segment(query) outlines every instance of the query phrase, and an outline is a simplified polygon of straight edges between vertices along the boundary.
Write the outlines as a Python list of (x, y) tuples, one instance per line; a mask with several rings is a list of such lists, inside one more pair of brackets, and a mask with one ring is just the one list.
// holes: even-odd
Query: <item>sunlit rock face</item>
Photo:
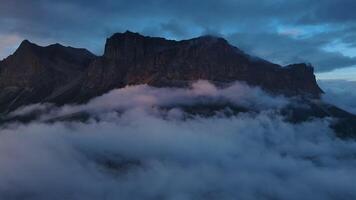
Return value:
[(41, 102), (52, 102), (58, 104), (85, 102), (90, 99), (116, 88), (120, 88), (128, 85), (147, 84), (160, 87), (170, 86), (179, 87), (187, 86), (193, 81), (201, 79), (207, 80), (220, 84), (230, 83), (236, 81), (242, 81), (254, 86), (258, 86), (270, 92), (290, 96), (299, 95), (313, 97), (319, 97), (322, 92), (315, 80), (312, 67), (305, 64), (299, 64), (282, 67), (264, 60), (250, 56), (228, 43), (225, 39), (211, 36), (206, 36), (180, 41), (167, 40), (163, 38), (149, 37), (127, 31), (123, 33), (118, 33), (107, 39), (104, 55), (97, 57), (86, 50), (67, 47), (56, 44), (45, 47), (40, 47), (25, 40), (14, 54), (0, 62), (0, 108), (2, 112), (12, 110), (22, 105)]

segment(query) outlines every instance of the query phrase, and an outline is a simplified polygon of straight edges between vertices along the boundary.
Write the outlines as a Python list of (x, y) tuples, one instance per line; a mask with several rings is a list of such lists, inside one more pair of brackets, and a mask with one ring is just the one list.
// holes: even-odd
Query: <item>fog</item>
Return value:
[[(296, 199), (356, 199), (355, 181), (356, 175), (356, 143), (351, 140), (340, 140), (328, 126), (334, 120), (330, 118), (312, 120), (297, 124), (288, 123), (277, 111), (290, 103), (290, 98), (272, 96), (258, 88), (254, 88), (238, 82), (226, 88), (219, 88), (206, 81), (197, 81), (189, 89), (153, 88), (146, 85), (134, 86), (114, 90), (83, 105), (67, 105), (59, 108), (49, 104), (39, 104), (21, 108), (13, 112), (10, 116), (22, 116), (37, 110), (43, 111), (43, 115), (37, 120), (27, 124), (13, 123), (1, 127), (0, 132), (0, 199), (76, 199), (80, 200), (101, 199), (195, 199)], [(252, 110), (231, 116), (220, 112), (213, 116), (191, 115), (176, 105), (191, 105), (218, 102), (226, 102)], [(92, 114), (96, 117), (84, 122), (76, 121), (59, 121), (51, 123), (44, 122), (47, 119), (84, 111)]]

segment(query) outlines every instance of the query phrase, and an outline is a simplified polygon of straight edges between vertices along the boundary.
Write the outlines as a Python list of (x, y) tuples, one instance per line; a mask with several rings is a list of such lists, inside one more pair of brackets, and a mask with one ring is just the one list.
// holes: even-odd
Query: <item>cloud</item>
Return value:
[(41, 116), (43, 120), (69, 115), (81, 112), (88, 112), (93, 114), (98, 113), (103, 113), (114, 110), (120, 111), (139, 107), (140, 108), (148, 109), (160, 107), (189, 106), (199, 104), (219, 104), (240, 106), (252, 110), (261, 110), (280, 109), (290, 103), (286, 97), (282, 96), (272, 96), (267, 93), (258, 87), (251, 87), (242, 82), (235, 82), (231, 84), (219, 87), (205, 80), (200, 80), (192, 83), (190, 88), (186, 89), (178, 88), (157, 88), (146, 85), (125, 86), (125, 88), (115, 89), (101, 96), (92, 99), (89, 103), (82, 105), (67, 105), (57, 108), (50, 104), (36, 104), (22, 107), (10, 113), (8, 117), (24, 116), (36, 113), (42, 114), (47, 113)]
[[(237, 46), (254, 55), (256, 55), (282, 65), (286, 65), (296, 63), (309, 63), (313, 64), (315, 71), (320, 72), (330, 71), (334, 69), (356, 65), (356, 57), (348, 57), (337, 51), (327, 51), (324, 47), (328, 45), (332, 39), (332, 37), (321, 34), (317, 34), (309, 38), (295, 38), (284, 33), (253, 33), (243, 32), (241, 33), (235, 33), (228, 36), (229, 40), (230, 41)], [(254, 40), (253, 46), (250, 42)]]
[[(190, 89), (154, 88), (145, 85), (128, 87), (112, 91), (81, 106), (66, 106), (57, 108), (46, 105), (35, 105), (29, 108), (23, 108), (12, 115), (24, 115), (35, 110), (53, 109), (53, 113), (62, 114), (84, 111), (97, 114), (95, 119), (84, 122), (63, 122), (45, 123), (39, 120), (26, 124), (14, 124), (0, 127), (0, 199), (109, 199), (279, 199), (355, 199), (354, 178), (356, 174), (356, 142), (337, 139), (329, 126), (331, 119), (317, 119), (297, 124), (288, 123), (275, 111), (280, 108), (277, 104), (289, 101), (282, 97), (273, 97), (257, 88), (252, 88), (239, 82), (225, 88), (219, 88), (206, 81), (200, 81), (193, 84)], [(180, 105), (191, 105), (217, 101), (220, 102), (229, 101), (234, 104), (259, 109), (260, 113), (248, 112), (233, 116), (217, 115), (210, 117), (196, 116), (185, 118), (180, 116), (187, 114), (177, 106), (170, 107), (166, 110), (160, 110), (157, 106)]]
[(335, 105), (354, 114), (356, 114), (356, 93), (355, 95), (356, 87), (356, 83), (355, 81), (333, 80), (319, 80), (318, 82), (319, 84), (325, 92), (323, 96), (323, 100), (327, 102)]
[[(98, 54), (102, 54), (105, 38), (116, 32), (124, 31), (128, 29), (150, 35), (167, 37), (173, 39), (185, 39), (207, 33), (212, 33), (222, 36), (228, 37), (232, 35), (246, 35), (242, 39), (230, 37), (232, 43), (241, 47), (248, 52), (276, 62), (281, 64), (304, 61), (313, 63), (318, 71), (323, 71), (355, 65), (355, 21), (356, 15), (352, 11), (355, 6), (355, 1), (347, 0), (340, 3), (333, 0), (317, 1), (300, 0), (296, 1), (253, 0), (247, 1), (234, 1), (226, 0), (218, 1), (208, 0), (204, 1), (196, 0), (185, 2), (174, 0), (156, 0), (152, 1), (124, 0), (116, 1), (112, 0), (98, 1), (89, 0), (59, 1), (48, 0), (36, 1), (29, 3), (23, 0), (1, 0), (0, 17), (1, 34), (6, 35), (15, 34), (41, 44), (45, 44), (58, 42), (68, 45), (88, 48)], [(297, 39), (295, 34), (280, 34), (280, 28), (286, 27), (290, 30), (299, 30), (302, 36)], [(332, 48), (333, 54), (323, 48), (333, 43), (346, 45), (347, 49)], [(343, 55), (343, 51), (352, 51), (351, 56)], [(8, 55), (0, 55), (2, 58)], [(320, 43), (322, 37), (324, 42)]]

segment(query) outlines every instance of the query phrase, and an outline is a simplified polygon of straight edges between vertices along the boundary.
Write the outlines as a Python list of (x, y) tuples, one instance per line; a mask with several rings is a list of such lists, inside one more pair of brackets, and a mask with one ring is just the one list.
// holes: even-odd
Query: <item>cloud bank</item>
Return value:
[[(58, 108), (50, 105), (35, 105), (15, 111), (12, 115), (17, 116), (40, 110), (44, 113), (40, 119), (27, 124), (14, 123), (0, 128), (0, 199), (29, 199), (33, 200), (56, 199), (80, 200), (85, 199), (223, 199), (320, 199), (355, 199), (354, 179), (356, 175), (356, 142), (339, 140), (328, 126), (332, 119), (317, 119), (297, 124), (288, 123), (275, 111), (290, 100), (283, 97), (273, 97), (257, 88), (253, 88), (241, 83), (236, 83), (223, 89), (216, 87), (207, 81), (198, 81), (190, 89), (154, 88), (143, 85), (114, 90), (81, 106), (66, 106)], [(228, 101), (234, 105), (254, 108), (260, 112), (246, 112), (231, 116), (220, 114), (209, 117), (197, 115), (188, 118), (184, 117), (186, 113), (176, 105), (192, 105), (220, 101), (221, 102)], [(97, 115), (87, 122), (73, 121), (59, 121), (52, 123), (43, 122), (44, 118), (61, 116), (84, 111)], [(169, 109), (159, 109), (164, 106)]]
[[(192, 0), (188, 2), (183, 2), (179, 0), (105, 0), (100, 2), (93, 0), (65, 0), (61, 1), (47, 0), (29, 2), (24, 0), (0, 0), (0, 37), (8, 38), (15, 35), (43, 45), (59, 42), (68, 45), (87, 48), (98, 54), (102, 54), (105, 38), (116, 32), (130, 30), (153, 36), (167, 37), (171, 39), (185, 39), (205, 34), (213, 34), (227, 37), (230, 42), (253, 55), (282, 64), (289, 64), (299, 62), (309, 62), (313, 64), (318, 72), (356, 65), (356, 52), (355, 48), (356, 28), (356, 15), (354, 11), (356, 4), (354, 0), (345, 0), (341, 2), (334, 0), (317, 1), (313, 0), (284, 1), (268, 0), (241, 0), (237, 1), (225, 0)], [(0, 46), (1, 58), (8, 56), (12, 51), (5, 50)], [(15, 43), (10, 50), (16, 48)], [(0, 38), (0, 43), (4, 39)]]
[(20, 108), (9, 114), (10, 117), (23, 116), (34, 112), (47, 113), (42, 115), (42, 120), (54, 118), (82, 112), (87, 112), (93, 114), (97, 114), (109, 112), (114, 110), (119, 111), (124, 111), (128, 109), (140, 108), (152, 111), (152, 108), (167, 107), (190, 106), (200, 104), (206, 105), (215, 104), (229, 105), (242, 107), (257, 111), (262, 110), (280, 109), (290, 103), (286, 97), (282, 96), (272, 96), (261, 89), (256, 87), (251, 87), (242, 82), (236, 82), (232, 84), (219, 87), (205, 80), (200, 80), (191, 84), (190, 89), (168, 88), (155, 88), (147, 85), (129, 86), (119, 89), (115, 89), (99, 97), (95, 98), (85, 105), (68, 105), (58, 108), (50, 104), (36, 104)]

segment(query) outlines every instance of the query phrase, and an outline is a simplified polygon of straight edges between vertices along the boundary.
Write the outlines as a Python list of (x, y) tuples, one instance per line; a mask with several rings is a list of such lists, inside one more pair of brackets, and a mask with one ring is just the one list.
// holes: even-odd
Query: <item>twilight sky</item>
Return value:
[(13, 52), (19, 44), (25, 38), (42, 45), (58, 42), (67, 45), (86, 48), (97, 54), (102, 54), (105, 39), (114, 33), (129, 30), (152, 36), (160, 36), (172, 39), (184, 39), (207, 34), (219, 35), (224, 37), (234, 45), (250, 54), (258, 56), (283, 65), (298, 62), (311, 62), (318, 73), (318, 78), (327, 79), (345, 79), (356, 80), (356, 0), (295, 0), (291, 1), (281, 0), (192, 0), (188, 1), (176, 0), (104, 0), (100, 1), (88, 0), (0, 0), (0, 58), (4, 58)]

